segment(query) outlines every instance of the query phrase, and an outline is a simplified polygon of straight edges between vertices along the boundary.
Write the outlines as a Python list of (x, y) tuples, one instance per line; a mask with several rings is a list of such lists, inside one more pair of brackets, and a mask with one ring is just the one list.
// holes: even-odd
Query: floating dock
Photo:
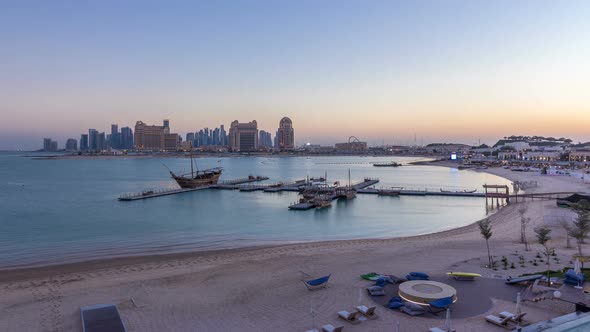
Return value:
[[(468, 192), (443, 192), (439, 191), (419, 190), (406, 190), (402, 189), (398, 191), (400, 196), (436, 196), (459, 197), (482, 197), (482, 198), (486, 197), (485, 193), (481, 193), (475, 192), (474, 193)], [(363, 189), (357, 190), (357, 194), (373, 194), (378, 195), (381, 190), (372, 188)]]

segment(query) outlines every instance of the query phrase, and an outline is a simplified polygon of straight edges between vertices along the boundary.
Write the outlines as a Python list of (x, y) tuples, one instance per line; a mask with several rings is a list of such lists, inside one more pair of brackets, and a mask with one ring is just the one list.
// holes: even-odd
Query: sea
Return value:
[[(485, 217), (489, 213), (484, 198), (468, 197), (406, 196), (394, 197), (360, 194), (353, 200), (335, 201), (331, 207), (317, 210), (293, 211), (287, 207), (299, 199), (298, 193), (285, 192), (275, 193), (209, 189), (130, 202), (117, 200), (121, 194), (176, 187), (167, 170), (190, 172), (190, 158), (136, 158), (130, 157), (62, 159), (37, 159), (44, 154), (0, 152), (0, 269), (59, 264), (114, 257), (158, 254), (328, 240), (389, 238), (437, 232), (463, 226)], [(223, 167), (222, 181), (256, 175), (269, 177), (268, 183), (327, 176), (327, 181), (332, 184), (337, 181), (342, 185), (357, 182), (367, 177), (380, 179), (375, 188), (401, 187), (420, 190), (482, 190), (482, 184), (510, 184), (509, 180), (482, 172), (435, 166), (416, 166), (408, 164), (421, 159), (408, 157), (305, 156), (301, 157), (219, 157), (195, 158), (197, 169)], [(373, 167), (376, 162), (399, 162), (403, 167)]]

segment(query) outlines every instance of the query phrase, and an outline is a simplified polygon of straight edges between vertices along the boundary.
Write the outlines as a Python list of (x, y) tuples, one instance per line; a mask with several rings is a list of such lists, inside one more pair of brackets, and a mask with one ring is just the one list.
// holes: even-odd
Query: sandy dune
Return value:
[[(117, 303), (129, 331), (305, 331), (313, 327), (310, 306), (314, 308), (316, 328), (326, 323), (345, 324), (345, 331), (393, 331), (398, 320), (402, 331), (426, 331), (431, 327), (443, 325), (443, 319), (432, 316), (412, 317), (379, 307), (380, 318), (353, 326), (338, 321), (336, 311), (372, 303), (363, 288), (369, 284), (358, 277), (362, 273), (374, 271), (404, 276), (407, 272), (416, 270), (439, 276), (450, 270), (476, 272), (490, 278), (493, 274), (514, 275), (527, 271), (543, 270), (542, 266), (493, 271), (485, 268), (486, 248), (475, 224), (444, 232), (413, 237), (379, 240), (358, 240), (300, 244), (154, 257), (143, 257), (84, 263), (58, 267), (0, 272), (0, 331), (80, 331), (79, 306), (101, 303)], [(494, 235), (490, 243), (494, 255), (512, 257), (516, 250), (531, 260), (540, 246), (533, 244), (533, 251), (524, 254), (519, 238), (518, 204), (512, 204), (491, 215)], [(552, 245), (556, 247), (560, 260), (559, 268), (567, 264), (575, 249), (566, 249), (562, 230), (546, 216), (562, 213), (553, 200), (529, 202), (528, 216), (533, 218), (528, 237), (534, 242), (532, 228), (545, 222), (555, 227)], [(589, 191), (589, 186), (571, 178), (541, 176), (530, 173), (516, 173), (501, 169), (485, 170), (515, 180), (536, 180), (541, 185), (533, 191)], [(533, 321), (544, 320), (558, 315), (569, 307), (547, 301), (526, 305), (527, 317)], [(454, 327), (459, 331), (495, 331), (502, 330), (484, 322), (482, 315), (454, 320)], [(324, 290), (308, 291), (300, 280), (304, 275), (321, 276), (332, 272), (329, 288)], [(511, 301), (493, 299), (494, 305), (487, 313), (515, 308)]]

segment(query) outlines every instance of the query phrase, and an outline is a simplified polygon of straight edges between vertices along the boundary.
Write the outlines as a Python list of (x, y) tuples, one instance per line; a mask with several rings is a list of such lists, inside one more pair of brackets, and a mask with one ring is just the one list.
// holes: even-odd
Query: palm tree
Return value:
[(493, 268), (493, 264), (492, 257), (490, 252), (489, 241), (492, 235), (492, 231), (491, 222), (489, 219), (483, 219), (478, 222), (479, 229), (482, 236), (485, 240), (488, 254), (488, 266), (489, 268)]
[(572, 205), (572, 208), (577, 215), (576, 221), (574, 221), (573, 226), (570, 233), (571, 236), (576, 239), (578, 250), (578, 254), (582, 257), (582, 245), (587, 237), (590, 230), (590, 203), (586, 200), (580, 200), (580, 201)]

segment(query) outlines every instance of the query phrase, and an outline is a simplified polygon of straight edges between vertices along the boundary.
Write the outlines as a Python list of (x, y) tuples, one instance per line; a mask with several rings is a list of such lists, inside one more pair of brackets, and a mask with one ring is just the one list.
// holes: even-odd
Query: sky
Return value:
[(138, 120), (159, 125), (164, 118), (170, 119), (172, 131), (184, 134), (205, 127), (213, 128), (237, 120), (245, 122), (257, 119), (259, 128), (274, 133), (283, 115), (292, 118), (297, 144), (312, 143), (329, 144), (346, 141), (351, 134), (370, 144), (400, 144), (430, 142), (494, 143), (498, 138), (514, 134), (568, 137), (580, 142), (590, 140), (590, 1), (478, 1), (474, 0), (352, 1), (256, 1), (132, 1), (59, 1), (1, 0), (0, 6), (0, 149), (41, 149), (43, 136), (57, 139), (61, 148), (68, 137), (78, 138), (90, 128), (109, 132), (111, 123), (133, 127)]

